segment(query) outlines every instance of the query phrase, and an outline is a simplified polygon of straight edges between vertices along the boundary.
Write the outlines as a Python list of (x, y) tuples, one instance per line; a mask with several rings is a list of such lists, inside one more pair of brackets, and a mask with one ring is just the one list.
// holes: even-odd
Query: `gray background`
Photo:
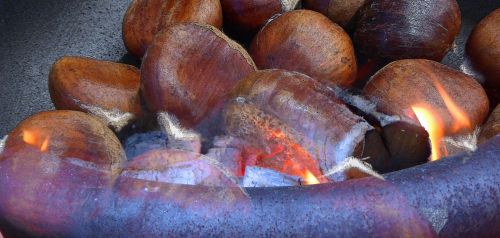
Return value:
[[(40, 111), (49, 110), (53, 108), (48, 91), (47, 76), (51, 65), (55, 60), (64, 55), (77, 55), (93, 57), (105, 60), (136, 62), (129, 57), (122, 58), (127, 53), (121, 39), (121, 21), (127, 7), (131, 0), (0, 0), (0, 136), (6, 134), (20, 121), (30, 115)], [(463, 27), (461, 35), (457, 41), (458, 47), (445, 59), (446, 63), (458, 69), (462, 65), (463, 46), (474, 24), (494, 8), (500, 7), (500, 0), (460, 0), (463, 18)]]

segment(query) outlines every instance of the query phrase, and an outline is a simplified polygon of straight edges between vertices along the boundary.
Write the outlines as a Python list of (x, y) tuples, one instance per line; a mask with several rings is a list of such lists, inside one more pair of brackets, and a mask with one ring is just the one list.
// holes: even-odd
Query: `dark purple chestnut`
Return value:
[(459, 7), (455, 0), (369, 0), (360, 10), (353, 39), (357, 50), (366, 56), (373, 59), (384, 61), (392, 61), (402, 59), (407, 59), (420, 58), (440, 61), (451, 47), (455, 38), (460, 31), (461, 21), (461, 15)]

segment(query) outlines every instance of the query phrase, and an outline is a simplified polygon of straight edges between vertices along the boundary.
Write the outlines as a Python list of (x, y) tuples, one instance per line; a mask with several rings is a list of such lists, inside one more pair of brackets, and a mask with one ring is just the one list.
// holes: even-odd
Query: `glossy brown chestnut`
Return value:
[(460, 31), (461, 21), (461, 16), (459, 7), (456, 0), (370, 0), (360, 9), (359, 18), (357, 22), (353, 40), (358, 51), (370, 58), (383, 61), (391, 61), (401, 59), (409, 59), (420, 58), (440, 61), (452, 45), (455, 38)]
[(138, 57), (142, 58), (157, 33), (172, 24), (190, 22), (197, 22), (212, 25), (218, 28), (222, 28), (222, 9), (219, 0), (134, 0), (130, 5), (123, 21), (123, 40), (129, 52)]
[(303, 0), (303, 4), (304, 8), (316, 11), (321, 13), (325, 15), (332, 20), (332, 21), (345, 28), (350, 22), (356, 13), (367, 0), (307, 0)]
[(251, 58), (243, 48), (212, 26), (191, 23), (173, 25), (158, 34), (144, 59), (141, 70), (143, 95), (149, 108), (155, 112), (166, 111), (175, 115), (183, 126), (190, 127), (195, 126), (212, 113), (222, 109), (222, 105), (237, 82), (248, 74), (254, 72), (256, 68)]
[[(109, 170), (118, 169), (120, 164), (125, 161), (125, 154), (119, 140), (115, 135), (107, 126), (97, 119), (83, 112), (59, 110), (39, 113), (26, 119), (17, 126), (9, 135), (5, 145), (5, 149), (2, 155), (9, 157), (16, 157), (21, 159), (24, 156), (36, 156), (42, 158), (55, 158), (70, 161), (79, 165), (91, 168), (99, 168)], [(55, 165), (49, 163), (47, 166)], [(48, 166), (47, 169), (53, 169)]]
[(86, 112), (90, 112), (88, 108), (97, 107), (107, 110), (117, 110), (124, 113), (131, 113), (137, 116), (141, 116), (140, 83), (140, 73), (138, 69), (132, 66), (123, 64), (80, 57), (70, 57), (66, 56), (61, 58), (53, 65), (49, 75), (49, 88), (52, 101), (57, 109), (66, 110), (74, 110)]
[(277, 14), (295, 9), (299, 1), (297, 0), (221, 0), (224, 18), (225, 30), (228, 30), (235, 35), (236, 38), (245, 40), (244, 39), (253, 37), (270, 18)]
[(486, 74), (488, 84), (496, 88), (500, 88), (500, 7), (487, 16), (476, 26), (469, 39), (467, 46), (467, 51), (475, 65)]
[(271, 69), (275, 68), (300, 72), (321, 81), (325, 83), (332, 83), (344, 86), (349, 86), (354, 82), (357, 70), (357, 66), (353, 47), (350, 39), (343, 29), (321, 14), (310, 10), (298, 10), (285, 13), (267, 24), (254, 38), (250, 48), (250, 53), (259, 69)]
[[(382, 69), (374, 75), (365, 87), (363, 92), (365, 96), (376, 102), (378, 110), (389, 115), (396, 115), (408, 118), (418, 123), (411, 106), (420, 106), (431, 107), (442, 120), (445, 128), (446, 134), (450, 135), (459, 132), (470, 132), (482, 124), (488, 114), (489, 108), (489, 102), (486, 93), (479, 83), (465, 74), (433, 61), (420, 59), (414, 60), (402, 60), (393, 62)], [(461, 108), (470, 121), (470, 125), (463, 130), (455, 131), (454, 124), (454, 117), (450, 112), (447, 105), (438, 91), (439, 87), (443, 89), (454, 104)]]
[(500, 135), (500, 104), (496, 106), (496, 107), (493, 111), (488, 120), (483, 127), (480, 134), (478, 143), (482, 144), (494, 137)]

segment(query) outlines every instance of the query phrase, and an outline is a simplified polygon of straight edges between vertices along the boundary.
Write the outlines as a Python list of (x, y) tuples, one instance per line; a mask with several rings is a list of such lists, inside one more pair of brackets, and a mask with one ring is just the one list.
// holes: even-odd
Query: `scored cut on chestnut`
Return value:
[(17, 126), (9, 135), (5, 145), (3, 156), (21, 158), (24, 156), (37, 156), (41, 158), (45, 155), (55, 158), (69, 161), (84, 166), (89, 163), (88, 167), (95, 167), (112, 171), (119, 169), (122, 163), (126, 160), (124, 151), (120, 142), (113, 132), (104, 124), (96, 118), (85, 113), (76, 111), (59, 110), (38, 113), (26, 119)]
[(249, 52), (257, 65), (260, 69), (282, 69), (300, 72), (325, 83), (336, 84), (343, 86), (349, 86), (353, 84), (355, 80), (357, 71), (357, 65), (353, 46), (350, 38), (344, 30), (340, 27), (321, 14), (310, 10), (295, 10), (283, 14), (270, 22), (256, 35), (251, 44)]
[(56, 109), (81, 111), (89, 113), (93, 113), (91, 108), (96, 107), (111, 111), (116, 110), (123, 113), (130, 113), (138, 117), (142, 115), (140, 92), (140, 72), (136, 67), (124, 64), (97, 60), (89, 58), (65, 56), (55, 62), (51, 69), (49, 76), (49, 89), (52, 101)]
[(141, 79), (142, 90), (147, 106), (154, 112), (169, 112), (176, 116), (182, 126), (190, 128), (222, 110), (222, 105), (229, 97), (230, 92), (240, 79), (256, 70), (256, 66), (244, 48), (226, 36), (220, 31), (212, 26), (194, 23), (184, 23), (171, 26), (157, 35), (144, 59), (141, 70)]
[(254, 36), (261, 28), (265, 23), (275, 15), (295, 9), (299, 2), (299, 0), (221, 0), (222, 10), (223, 8), (224, 24), (226, 25), (225, 29), (233, 34), (229, 34), (235, 37), (239, 40), (245, 40)]
[[(376, 73), (370, 80), (363, 90), (363, 94), (375, 102), (378, 110), (389, 115), (395, 115), (409, 119), (418, 124), (419, 122), (413, 112), (412, 106), (430, 106), (436, 114), (442, 121), (446, 135), (450, 135), (458, 133), (469, 133), (482, 124), (488, 114), (489, 108), (489, 102), (486, 94), (481, 85), (472, 78), (437, 62), (421, 59), (394, 61)], [(460, 106), (464, 113), (470, 121), (470, 125), (462, 128), (458, 131), (454, 124), (456, 115), (449, 111), (449, 104), (453, 103)], [(448, 102), (444, 102), (446, 97), (449, 98)]]
[(415, 59), (420, 58), (441, 61), (447, 52), (451, 47), (460, 30), (461, 24), (461, 15), (459, 7), (456, 0), (400, 0), (396, 1), (390, 0), (369, 0), (359, 11), (356, 17), (355, 31), (353, 39), (357, 50), (366, 56), (373, 59), (381, 61), (392, 61), (402, 59)]
[(488, 84), (496, 88), (500, 89), (500, 7), (487, 16), (476, 26), (469, 39), (467, 45), (467, 52), (470, 56), (475, 66), (485, 73)]
[(162, 0), (134, 0), (129, 7), (123, 21), (123, 38), (125, 45), (129, 52), (141, 59), (157, 33), (169, 26), (173, 24), (191, 22), (195, 22), (212, 25), (218, 28), (222, 29), (222, 8), (219, 0)]
[(342, 27), (345, 28), (347, 27), (357, 12), (363, 5), (367, 0), (313, 0), (302, 0), (304, 9), (314, 10), (323, 14)]

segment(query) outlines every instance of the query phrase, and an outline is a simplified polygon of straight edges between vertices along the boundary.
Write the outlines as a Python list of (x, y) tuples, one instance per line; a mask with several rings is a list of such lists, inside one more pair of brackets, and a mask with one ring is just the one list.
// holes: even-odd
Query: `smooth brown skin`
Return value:
[[(38, 113), (26, 119), (17, 126), (9, 135), (5, 146), (4, 155), (15, 154), (21, 154), (23, 150), (30, 151), (37, 151), (38, 156), (50, 155), (50, 157), (66, 160), (76, 160), (77, 165), (79, 160), (89, 162), (101, 169), (112, 170), (125, 161), (125, 154), (119, 140), (111, 130), (98, 119), (82, 112), (59, 110)], [(34, 143), (27, 144), (23, 138), (24, 133), (28, 133), (34, 135)], [(43, 144), (46, 139), (48, 142), (46, 151), (41, 150)]]
[(220, 29), (222, 28), (222, 9), (219, 0), (134, 0), (130, 5), (123, 21), (123, 37), (125, 45), (130, 53), (140, 58), (143, 57), (147, 49), (152, 42), (156, 34), (167, 27), (173, 24), (191, 22), (195, 22), (212, 25)]
[(142, 91), (148, 107), (154, 112), (166, 111), (177, 116), (183, 126), (190, 127), (195, 126), (210, 115), (222, 109), (222, 105), (228, 98), (230, 92), (240, 79), (256, 70), (254, 63), (246, 51), (239, 45), (228, 38), (216, 28), (206, 25), (187, 23), (173, 26), (158, 34), (156, 38), (144, 59), (141, 70), (142, 78)]
[(353, 84), (357, 73), (357, 65), (353, 46), (349, 37), (342, 28), (332, 22), (326, 17), (319, 13), (308, 10), (298, 10), (285, 13), (269, 23), (260, 31), (254, 39), (249, 50), (255, 62), (260, 69), (272, 69), (274, 68), (300, 72), (323, 82), (337, 84), (343, 86), (349, 86)]
[(71, 110), (89, 112), (84, 106), (96, 106), (108, 110), (116, 109), (122, 112), (128, 112), (138, 116), (142, 115), (140, 93), (140, 73), (137, 68), (129, 65), (80, 57), (73, 57), (65, 56), (60, 59), (53, 65), (49, 75), (49, 88), (52, 101), (57, 109), (64, 110)]
[[(317, 165), (325, 172), (333, 167), (340, 160), (352, 155), (357, 144), (363, 140), (365, 132), (371, 128), (362, 118), (352, 113), (343, 103), (324, 92), (325, 86), (305, 75), (300, 73), (282, 70), (262, 70), (248, 76), (236, 87), (234, 95), (237, 100), (225, 109), (225, 116), (226, 128), (230, 135), (243, 139), (261, 148), (268, 148), (271, 155), (275, 152), (282, 152), (286, 155), (288, 151), (291, 156), (277, 159), (279, 156), (262, 159), (258, 165), (264, 167), (269, 167), (288, 174), (302, 176), (297, 171), (286, 166), (285, 160), (298, 160), (298, 164), (302, 164), (316, 176), (322, 175)], [(346, 141), (343, 152), (339, 152), (339, 145)], [(319, 164), (311, 163), (308, 156)]]
[(490, 139), (498, 135), (500, 135), (500, 105), (499, 103), (493, 111), (488, 120), (483, 127), (480, 134), (478, 143), (482, 144), (486, 142)]
[(471, 121), (471, 128), (467, 128), (459, 132), (472, 132), (476, 127), (480, 126), (488, 115), (489, 107), (489, 102), (486, 94), (481, 85), (467, 75), (436, 62), (428, 60), (404, 60), (396, 61), (388, 65), (375, 74), (365, 87), (362, 93), (376, 103), (379, 111), (391, 115), (396, 115), (408, 118), (418, 123), (417, 119), (414, 115), (411, 107), (419, 105), (423, 103), (431, 107), (437, 111), (445, 126), (445, 130), (448, 135), (453, 134), (453, 118), (435, 86), (434, 81), (439, 82), (457, 106), (461, 108)]
[(253, 37), (271, 17), (282, 12), (283, 11), (282, 7), (281, 0), (221, 0), (224, 17), (224, 21), (229, 31), (238, 38), (246, 38)]
[(500, 89), (500, 7), (487, 16), (476, 26), (469, 39), (467, 46), (467, 51), (475, 65), (484, 72), (487, 77), (488, 84), (496, 88)]
[(353, 40), (358, 51), (370, 58), (382, 61), (392, 61), (402, 59), (414, 59), (419, 58), (440, 61), (451, 47), (455, 38), (460, 31), (461, 21), (461, 16), (459, 7), (456, 0), (371, 0), (360, 9), (359, 18), (357, 22)]
[(333, 21), (344, 28), (347, 27), (353, 17), (356, 13), (367, 0), (303, 0), (303, 4), (304, 8), (312, 10), (317, 11), (325, 15)]

